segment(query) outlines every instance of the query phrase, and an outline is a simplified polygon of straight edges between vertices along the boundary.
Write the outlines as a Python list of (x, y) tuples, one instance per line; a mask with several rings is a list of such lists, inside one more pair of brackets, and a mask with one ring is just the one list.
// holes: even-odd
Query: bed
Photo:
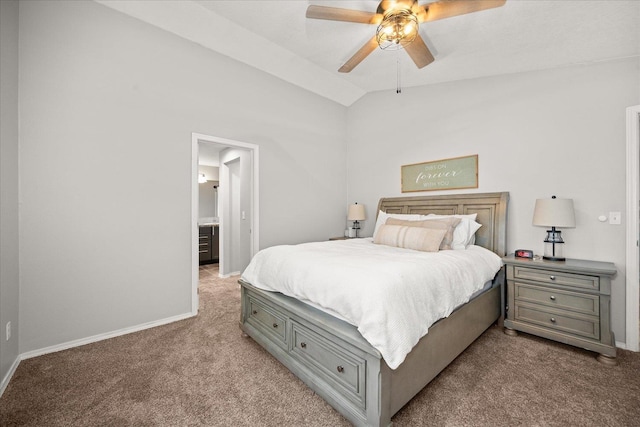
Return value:
[[(355, 326), (345, 320), (282, 293), (265, 291), (241, 279), (241, 311), (240, 328), (275, 357), (319, 395), (355, 425), (370, 426), (387, 426), (391, 424), (391, 417), (448, 365), (491, 325), (504, 318), (504, 272), (501, 268), (492, 280), (488, 289), (456, 309), (448, 316), (435, 322), (395, 369), (391, 369), (380, 352), (365, 339)], [(501, 257), (505, 255), (508, 192), (385, 198), (379, 201), (378, 210), (390, 214), (437, 214), (444, 215), (477, 214), (476, 221), (483, 226), (475, 233), (475, 244), (487, 249)]]

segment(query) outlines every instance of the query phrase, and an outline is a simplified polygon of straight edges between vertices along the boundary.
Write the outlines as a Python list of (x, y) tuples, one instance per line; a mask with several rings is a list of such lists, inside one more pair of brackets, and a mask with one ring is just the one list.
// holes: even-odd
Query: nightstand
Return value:
[(572, 259), (560, 262), (556, 261), (521, 259), (510, 255), (502, 259), (506, 266), (507, 284), (507, 313), (504, 323), (506, 335), (517, 335), (517, 330), (575, 346), (599, 353), (597, 360), (605, 364), (613, 365), (617, 364), (614, 335), (611, 329), (610, 311), (611, 279), (616, 273), (614, 263)]

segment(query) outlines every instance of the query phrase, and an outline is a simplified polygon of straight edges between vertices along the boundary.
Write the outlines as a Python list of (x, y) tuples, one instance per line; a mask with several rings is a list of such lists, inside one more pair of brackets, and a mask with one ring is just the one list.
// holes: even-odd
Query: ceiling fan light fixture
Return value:
[(389, 49), (394, 50), (401, 49), (413, 41), (418, 36), (418, 18), (410, 9), (395, 9), (387, 13), (378, 27), (376, 33), (376, 41), (381, 49)]
[(503, 6), (507, 0), (430, 0), (427, 4), (419, 5), (417, 0), (381, 0), (375, 12), (369, 12), (357, 10), (315, 5), (308, 6), (306, 14), (307, 18), (379, 25), (376, 32), (375, 36), (367, 40), (365, 44), (337, 70), (342, 73), (349, 73), (378, 47), (393, 50), (405, 49), (408, 55), (418, 68), (422, 68), (432, 63), (435, 59), (419, 33), (419, 23), (429, 22)]

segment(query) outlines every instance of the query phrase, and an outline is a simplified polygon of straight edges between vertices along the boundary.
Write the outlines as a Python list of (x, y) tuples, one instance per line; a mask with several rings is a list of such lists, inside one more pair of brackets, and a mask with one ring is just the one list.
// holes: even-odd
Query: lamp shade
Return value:
[(351, 221), (361, 221), (366, 219), (365, 210), (365, 209), (364, 205), (360, 205), (356, 203), (349, 206), (348, 211), (348, 215), (347, 219)]
[(535, 206), (533, 218), (533, 225), (536, 226), (550, 227), (573, 228), (575, 227), (575, 216), (573, 203), (573, 199), (559, 199), (554, 196), (550, 199), (537, 199)]

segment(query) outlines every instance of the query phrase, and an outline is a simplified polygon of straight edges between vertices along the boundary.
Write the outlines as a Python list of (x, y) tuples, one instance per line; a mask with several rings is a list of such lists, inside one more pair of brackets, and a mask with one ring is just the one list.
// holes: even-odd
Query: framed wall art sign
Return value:
[(467, 156), (401, 166), (401, 190), (404, 194), (406, 192), (429, 191), (451, 189), (478, 188), (478, 155)]

